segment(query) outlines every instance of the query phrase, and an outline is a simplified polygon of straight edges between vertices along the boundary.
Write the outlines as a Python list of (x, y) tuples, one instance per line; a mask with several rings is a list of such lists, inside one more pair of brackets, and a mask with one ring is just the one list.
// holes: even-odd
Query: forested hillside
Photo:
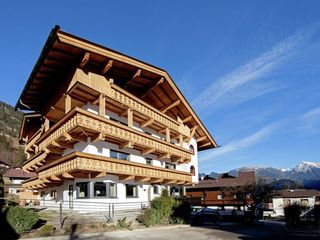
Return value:
[(19, 130), (23, 114), (23, 113), (19, 111), (15, 111), (13, 107), (5, 103), (0, 101), (0, 160), (8, 164), (13, 167), (21, 165), (25, 159), (23, 150), (23, 146), (20, 146), (18, 140)]

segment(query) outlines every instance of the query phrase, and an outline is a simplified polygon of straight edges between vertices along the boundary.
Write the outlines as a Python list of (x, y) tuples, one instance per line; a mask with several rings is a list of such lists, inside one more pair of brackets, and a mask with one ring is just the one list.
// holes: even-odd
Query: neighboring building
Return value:
[(167, 188), (172, 195), (180, 195), (183, 191), (183, 186), (198, 182), (198, 151), (215, 148), (217, 144), (200, 120), (166, 71), (128, 56), (64, 32), (56, 27), (51, 33), (19, 99), (16, 108), (33, 112), (24, 115), (19, 138), (25, 142), (25, 151), (28, 159), (23, 166), (24, 171), (37, 172), (37, 177), (24, 182), (23, 186), (28, 189), (40, 191), (42, 199), (54, 202), (60, 200), (71, 203), (70, 208), (80, 208), (79, 202), (111, 203), (124, 202), (130, 203), (148, 201), (161, 194), (162, 189)]
[(22, 184), (22, 182), (36, 176), (36, 174), (34, 173), (28, 173), (19, 168), (13, 168), (8, 170), (3, 174), (4, 190), (4, 196), (6, 196), (9, 194), (19, 195), (19, 193), (23, 191)]
[[(200, 180), (199, 183), (191, 187), (187, 187), (186, 192), (186, 196), (192, 201), (193, 205), (206, 206), (216, 207), (222, 209), (230, 208), (233, 209), (240, 209), (243, 205), (243, 201), (241, 201), (234, 195), (230, 193), (231, 189), (236, 189), (236, 188), (255, 184), (255, 176), (254, 171), (249, 171), (245, 172), (239, 172), (238, 177), (234, 177), (224, 173), (221, 177), (214, 179), (204, 180)], [(250, 203), (251, 200), (248, 195), (248, 202)]]
[(276, 191), (273, 195), (272, 202), (274, 215), (277, 216), (284, 216), (284, 207), (288, 206), (288, 205), (296, 203), (304, 206), (308, 209), (313, 208), (315, 204), (316, 205), (320, 205), (320, 191), (316, 190), (299, 189), (296, 189), (292, 190), (280, 190)]

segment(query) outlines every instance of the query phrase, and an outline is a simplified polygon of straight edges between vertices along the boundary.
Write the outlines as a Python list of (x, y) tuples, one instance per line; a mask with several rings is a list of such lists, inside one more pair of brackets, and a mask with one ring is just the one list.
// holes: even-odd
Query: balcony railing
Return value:
[[(73, 148), (73, 144), (75, 144), (75, 140), (79, 141), (79, 132), (83, 134), (84, 133), (98, 140), (102, 140), (106, 138), (113, 139), (123, 145), (123, 147), (134, 148), (140, 150), (142, 154), (152, 153), (158, 155), (158, 159), (171, 158), (172, 161), (180, 163), (190, 161), (192, 153), (188, 150), (134, 129), (105, 118), (98, 115), (79, 108), (74, 108), (37, 140), (35, 144), (39, 152), (50, 153), (52, 148), (61, 148), (62, 150), (66, 148)], [(36, 157), (27, 163), (24, 167), (27, 171), (33, 166), (42, 165), (41, 163), (44, 159), (45, 154), (41, 154)]]
[(107, 157), (96, 156), (96, 155), (78, 152), (74, 152), (66, 156), (65, 156), (58, 160), (39, 168), (38, 171), (38, 179), (34, 179), (23, 184), (24, 187), (32, 189), (37, 189), (52, 186), (56, 180), (58, 185), (60, 184), (59, 179), (76, 177), (79, 172), (83, 174), (90, 173), (92, 178), (93, 177), (105, 176), (107, 174), (111, 174), (119, 176), (119, 180), (127, 180), (131, 179), (140, 182), (175, 184), (189, 184), (193, 181), (190, 173), (153, 166), (122, 160), (115, 159)]
[(70, 85), (69, 90), (73, 87), (78, 83), (84, 84), (86, 86), (92, 88), (95, 92), (101, 93), (122, 105), (131, 109), (145, 116), (150, 119), (152, 119), (157, 122), (164, 126), (169, 128), (175, 132), (182, 134), (185, 138), (190, 136), (190, 129), (182, 123), (177, 121), (169, 116), (163, 113), (149, 104), (145, 102), (121, 88), (115, 84), (105, 79), (105, 77), (91, 72), (86, 73), (81, 69), (77, 69), (73, 77)]

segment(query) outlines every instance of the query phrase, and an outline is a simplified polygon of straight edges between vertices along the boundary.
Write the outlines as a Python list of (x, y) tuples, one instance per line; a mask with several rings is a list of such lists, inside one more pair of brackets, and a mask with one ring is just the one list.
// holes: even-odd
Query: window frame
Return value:
[[(138, 185), (131, 184), (127, 184), (125, 185), (126, 187), (126, 198), (139, 198)], [(128, 187), (132, 187), (132, 191), (133, 195), (131, 196), (132, 195), (128, 195)], [(134, 189), (136, 189), (136, 195), (134, 195), (134, 191), (135, 193)]]

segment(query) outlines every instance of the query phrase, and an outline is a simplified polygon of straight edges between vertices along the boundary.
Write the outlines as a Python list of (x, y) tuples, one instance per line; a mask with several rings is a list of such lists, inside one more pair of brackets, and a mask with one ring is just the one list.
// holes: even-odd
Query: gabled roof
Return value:
[(28, 179), (36, 176), (36, 173), (28, 173), (26, 172), (21, 169), (17, 168), (13, 168), (11, 169), (10, 169), (3, 174), (4, 177), (14, 178), (23, 179)]
[(320, 196), (320, 191), (311, 189), (293, 189), (291, 190), (281, 190), (275, 191), (275, 193), (274, 197), (277, 198), (281, 197), (286, 198), (292, 198), (307, 197)]
[(200, 180), (198, 184), (191, 188), (214, 188), (233, 187), (248, 185), (251, 185), (255, 183), (255, 176), (254, 171), (248, 171), (246, 172), (240, 172), (238, 177), (232, 178), (217, 178), (213, 180)]
[[(33, 69), (15, 107), (24, 110), (31, 110), (44, 113), (47, 96), (56, 89), (59, 84), (62, 84), (70, 69), (78, 65), (85, 56), (89, 56), (90, 65), (92, 70), (102, 73), (107, 78), (113, 78), (116, 84), (138, 97), (160, 109), (164, 109), (168, 106), (173, 106), (166, 113), (173, 118), (179, 117), (185, 124), (194, 129), (196, 139), (198, 139), (198, 149), (201, 150), (217, 147), (217, 144), (178, 88), (168, 73), (162, 69), (100, 45), (62, 31), (58, 25), (51, 32), (36, 64)], [(104, 70), (108, 65), (111, 66), (106, 74)]]

